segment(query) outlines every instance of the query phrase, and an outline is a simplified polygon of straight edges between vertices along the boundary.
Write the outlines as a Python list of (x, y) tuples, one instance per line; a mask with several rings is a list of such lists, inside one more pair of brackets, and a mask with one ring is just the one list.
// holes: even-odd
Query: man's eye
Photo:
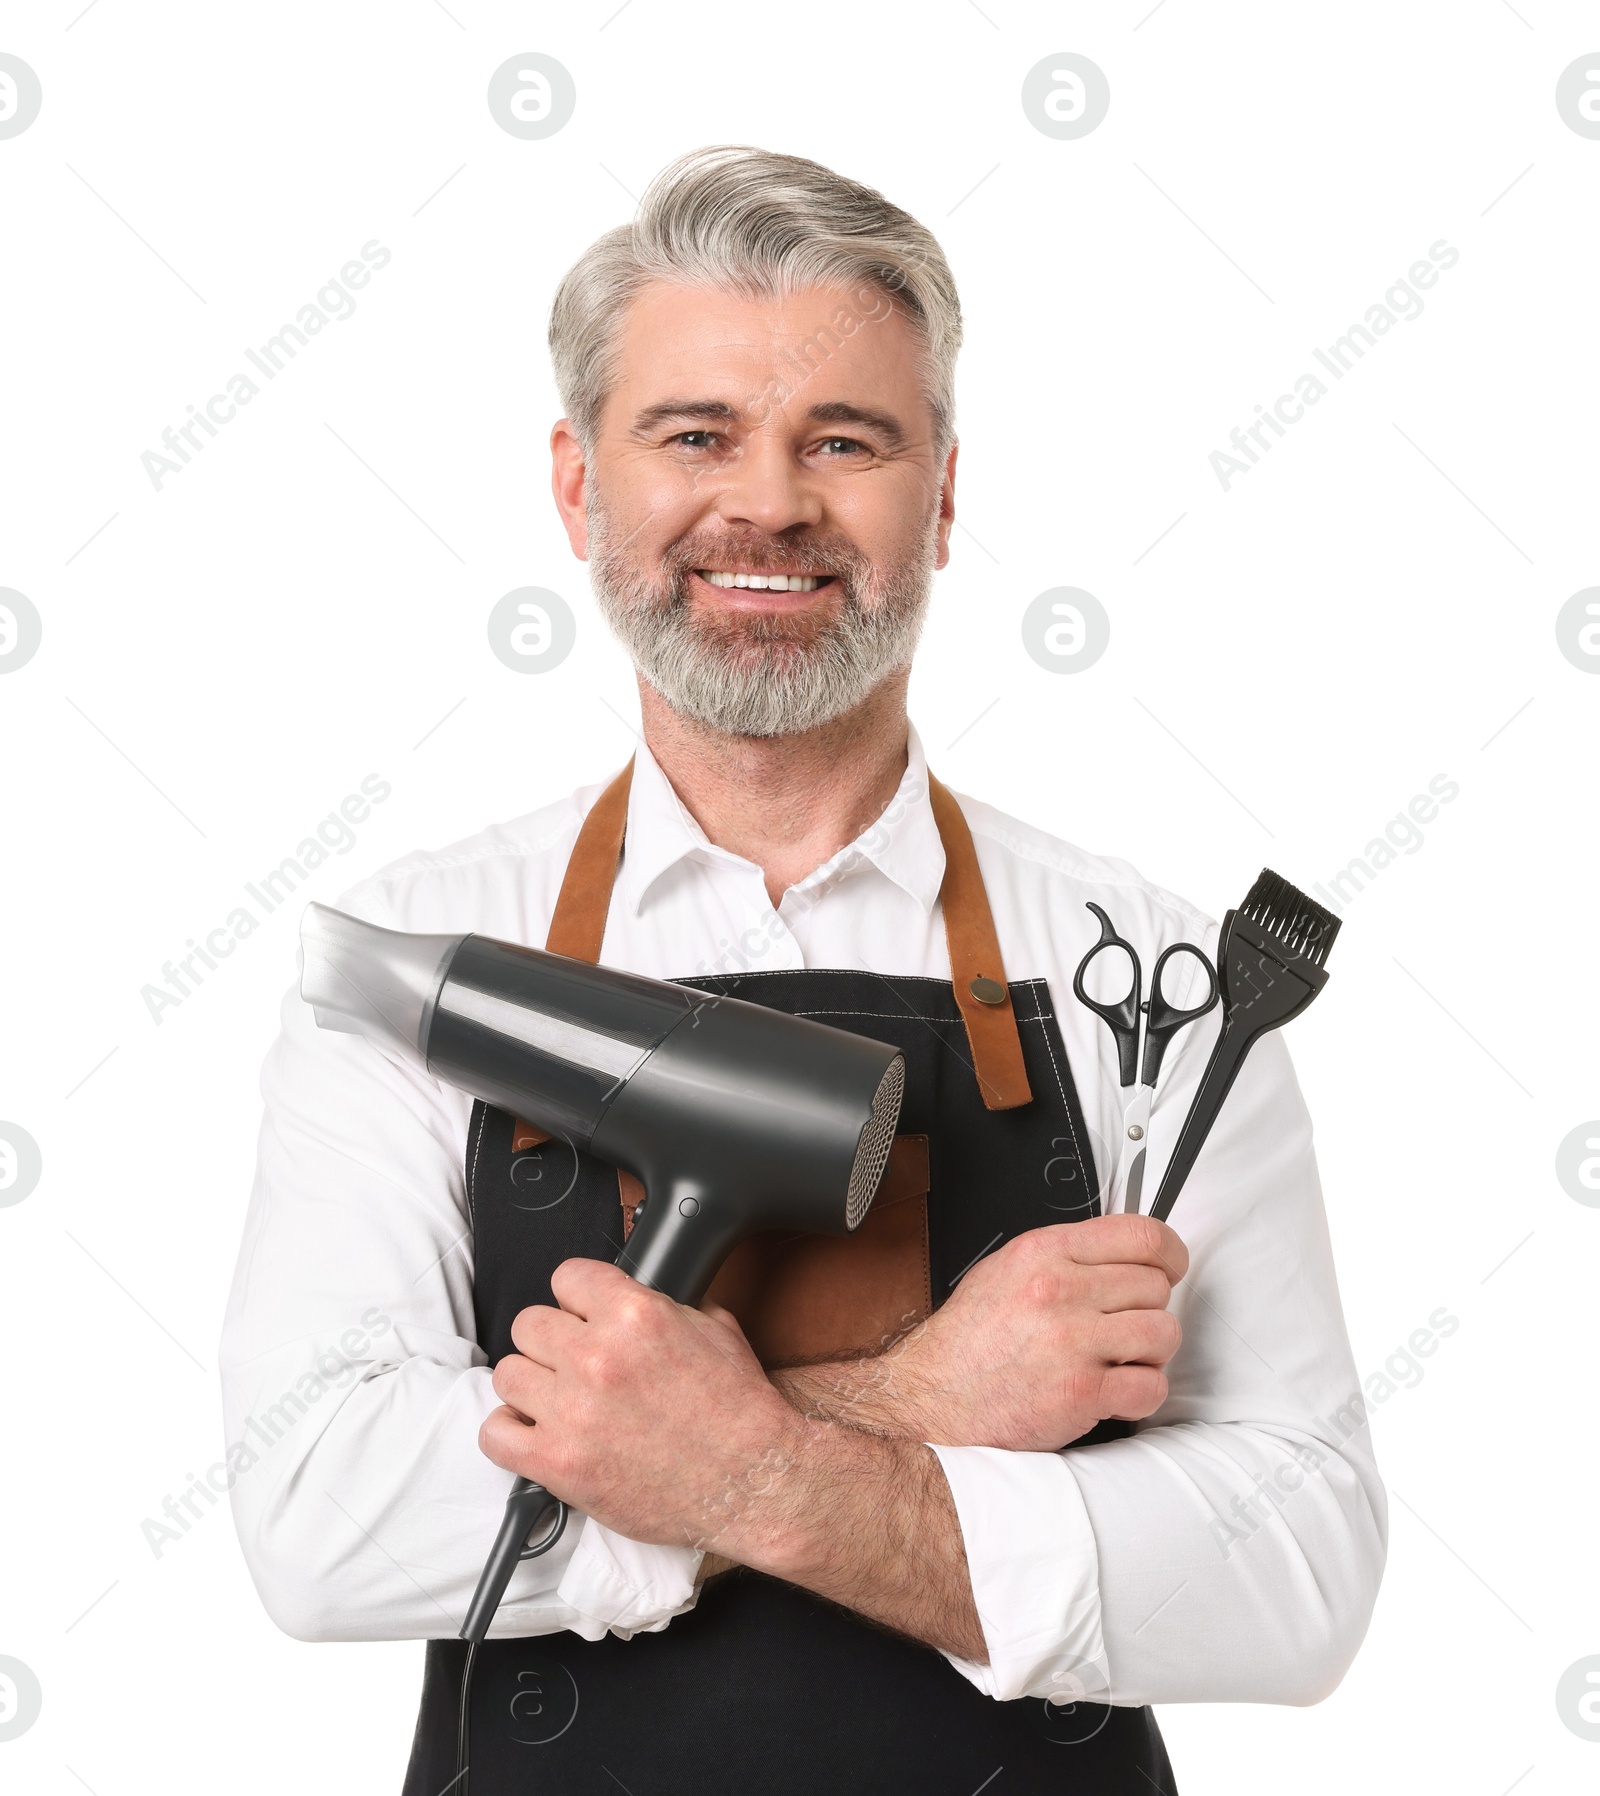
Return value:
[(717, 440), (715, 433), (703, 430), (697, 430), (678, 433), (670, 440), (689, 449), (702, 449), (711, 447)]
[(839, 436), (824, 439), (816, 446), (829, 456), (850, 455), (858, 452), (865, 453), (865, 446), (855, 439)]

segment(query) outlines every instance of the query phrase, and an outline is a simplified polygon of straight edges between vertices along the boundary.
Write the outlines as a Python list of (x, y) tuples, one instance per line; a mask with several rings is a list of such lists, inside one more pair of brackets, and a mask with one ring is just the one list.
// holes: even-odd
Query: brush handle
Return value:
[(1156, 1219), (1166, 1221), (1204, 1144), (1248, 1052), (1264, 1030), (1245, 1028), (1235, 1016), (1226, 1017), (1149, 1214)]

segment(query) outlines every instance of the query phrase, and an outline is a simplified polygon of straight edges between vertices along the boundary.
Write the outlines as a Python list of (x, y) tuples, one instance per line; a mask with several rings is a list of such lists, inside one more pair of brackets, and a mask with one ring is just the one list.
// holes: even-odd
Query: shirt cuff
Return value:
[(555, 1593), (579, 1618), (568, 1625), (585, 1639), (598, 1640), (609, 1631), (626, 1640), (638, 1631), (657, 1632), (664, 1629), (671, 1618), (693, 1606), (696, 1599), (695, 1579), (704, 1553), (697, 1549), (645, 1544), (613, 1532), (589, 1517), (583, 1517), (580, 1536)]
[(1001, 1701), (1031, 1696), (1063, 1703), (1104, 1698), (1109, 1686), (1104, 1658), (1096, 1544), (1079, 1485), (1060, 1454), (930, 1444), (946, 1475), (960, 1523), (973, 1596), (990, 1660), (985, 1666), (945, 1653), (945, 1658), (981, 1691)]

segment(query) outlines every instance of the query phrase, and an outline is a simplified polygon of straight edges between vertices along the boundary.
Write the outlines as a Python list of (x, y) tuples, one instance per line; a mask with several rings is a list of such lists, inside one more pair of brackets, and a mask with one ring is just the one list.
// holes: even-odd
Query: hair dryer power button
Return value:
[(699, 1200), (690, 1196), (681, 1199), (678, 1207), (681, 1215), (687, 1218), (692, 1218), (698, 1214), (700, 1207)]

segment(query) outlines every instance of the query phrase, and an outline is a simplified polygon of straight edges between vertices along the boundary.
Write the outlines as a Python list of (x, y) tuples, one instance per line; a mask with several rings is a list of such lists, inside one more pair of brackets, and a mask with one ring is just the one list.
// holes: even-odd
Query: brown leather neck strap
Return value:
[(602, 793), (584, 819), (569, 858), (545, 944), (546, 950), (595, 964), (599, 960), (615, 878), (623, 848), (633, 765), (632, 759)]
[[(955, 997), (964, 1021), (974, 1069), (985, 1106), (992, 1111), (1014, 1108), (1030, 1102), (1032, 1097), (995, 928), (970, 830), (953, 795), (930, 774), (928, 792), (947, 861), (940, 892)], [(548, 950), (593, 963), (599, 960), (614, 882), (623, 847), (633, 764), (631, 759), (586, 815), (568, 862), (545, 945)]]
[(975, 1073), (986, 1109), (1003, 1110), (1025, 1105), (1033, 1098), (1022, 1055), (1019, 1033), (988, 899), (969, 827), (953, 795), (930, 772), (928, 779), (930, 801), (947, 860), (940, 893), (955, 998), (965, 1023)]

